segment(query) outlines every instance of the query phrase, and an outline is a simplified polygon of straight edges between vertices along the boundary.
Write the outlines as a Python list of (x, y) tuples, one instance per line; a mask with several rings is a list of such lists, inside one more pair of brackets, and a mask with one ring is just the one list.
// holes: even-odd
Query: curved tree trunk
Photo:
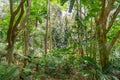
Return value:
[[(7, 49), (7, 53), (6, 57), (8, 61), (9, 64), (11, 64), (13, 60), (14, 43), (15, 43), (17, 37), (21, 31), (25, 26), (26, 24), (24, 23), (26, 23), (30, 13), (29, 14), (30, 10), (30, 5), (32, 0), (27, 1), (29, 0), (21, 0), (16, 10), (14, 10), (13, 5), (13, 0), (8, 1), (10, 2), (10, 15), (11, 15), (10, 19), (9, 28), (7, 32), (7, 43), (8, 41)], [(24, 11), (24, 6), (25, 8), (24, 3), (27, 2), (28, 4), (26, 8), (26, 15), (24, 17), (23, 19)], [(15, 17), (18, 16), (17, 18)]]

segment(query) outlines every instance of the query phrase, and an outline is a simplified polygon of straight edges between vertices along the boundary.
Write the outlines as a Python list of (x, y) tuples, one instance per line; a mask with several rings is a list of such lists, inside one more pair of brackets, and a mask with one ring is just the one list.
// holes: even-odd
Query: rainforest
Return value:
[(0, 0), (0, 80), (120, 80), (120, 0)]

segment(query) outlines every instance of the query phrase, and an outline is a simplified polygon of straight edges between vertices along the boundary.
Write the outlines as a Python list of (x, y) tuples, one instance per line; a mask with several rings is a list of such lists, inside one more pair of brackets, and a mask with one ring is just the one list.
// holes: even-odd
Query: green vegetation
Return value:
[(0, 40), (0, 80), (120, 80), (120, 0), (0, 0)]

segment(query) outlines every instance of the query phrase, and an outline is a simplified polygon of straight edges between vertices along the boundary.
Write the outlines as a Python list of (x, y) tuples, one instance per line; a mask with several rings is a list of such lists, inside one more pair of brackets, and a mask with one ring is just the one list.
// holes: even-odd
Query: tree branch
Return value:
[(109, 0), (107, 7), (105, 9), (105, 14), (106, 20), (108, 16), (112, 8), (112, 7), (116, 0), (111, 0), (110, 2)]
[(120, 11), (120, 5), (119, 5), (115, 12), (113, 14), (109, 23), (107, 30), (106, 29), (106, 34), (109, 32), (116, 18)]
[(102, 1), (101, 5), (102, 3), (101, 15), (100, 17), (102, 18), (104, 16), (105, 8), (106, 0), (102, 0)]
[(10, 14), (14, 13), (13, 12), (13, 0), (10, 0), (9, 4), (10, 2)]
[(24, 9), (23, 4), (21, 7), (21, 11), (19, 16), (17, 20), (14, 25), (13, 30), (14, 32), (17, 28), (17, 27), (21, 20), (24, 13)]
[(105, 11), (106, 0), (102, 0), (101, 5), (102, 6), (100, 15), (98, 24), (103, 26), (101, 27), (104, 31), (105, 27), (104, 26), (105, 24), (106, 26), (104, 17)]
[(17, 35), (18, 36), (21, 31), (26, 25), (26, 23), (29, 17), (30, 13), (30, 8), (32, 0), (29, 0), (29, 4), (27, 6), (26, 11), (26, 15), (23, 20), (23, 21), (18, 28), (19, 31)]
[(7, 40), (9, 45), (12, 44), (12, 40), (11, 37), (13, 33), (12, 33), (14, 21), (15, 20), (15, 16), (13, 14), (13, 0), (10, 0), (9, 5), (10, 3), (10, 12), (11, 16), (10, 19), (9, 28), (7, 32)]
[(116, 34), (112, 40), (108, 49), (111, 50), (118, 38), (119, 38), (120, 34), (120, 29)]
[(27, 0), (21, 0), (20, 4), (19, 5), (15, 11), (14, 10), (14, 15), (18, 15), (17, 14), (20, 10), (20, 9), (25, 2)]

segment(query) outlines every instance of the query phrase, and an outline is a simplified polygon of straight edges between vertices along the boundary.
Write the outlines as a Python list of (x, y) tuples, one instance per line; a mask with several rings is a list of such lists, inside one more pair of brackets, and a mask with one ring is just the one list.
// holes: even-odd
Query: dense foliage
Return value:
[(0, 0), (0, 40), (0, 80), (119, 80), (120, 78), (120, 0), (8, 0)]

